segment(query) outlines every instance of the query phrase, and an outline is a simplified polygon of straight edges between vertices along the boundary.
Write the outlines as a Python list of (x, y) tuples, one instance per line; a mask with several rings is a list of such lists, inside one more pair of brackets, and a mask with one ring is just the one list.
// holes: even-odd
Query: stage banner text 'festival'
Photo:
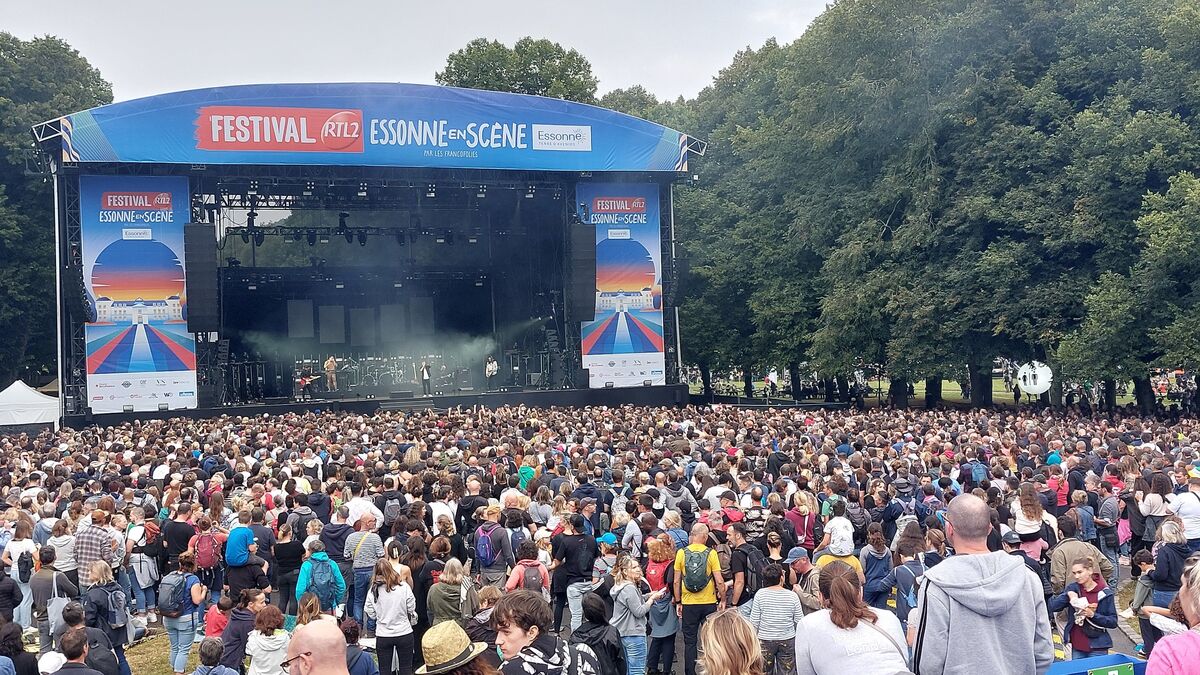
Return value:
[(661, 386), (666, 383), (663, 326), (659, 188), (656, 184), (582, 183), (576, 188), (581, 221), (596, 226), (596, 271), (595, 320), (581, 324), (583, 366), (589, 369), (590, 388), (640, 386), (648, 383)]
[(187, 331), (183, 229), (190, 216), (188, 180), (182, 177), (125, 176), (81, 176), (80, 181), (81, 236), (84, 278), (90, 301), (95, 305), (97, 320), (85, 326), (88, 403), (95, 413), (159, 410), (164, 404), (170, 409), (197, 407), (197, 380), (194, 336)]

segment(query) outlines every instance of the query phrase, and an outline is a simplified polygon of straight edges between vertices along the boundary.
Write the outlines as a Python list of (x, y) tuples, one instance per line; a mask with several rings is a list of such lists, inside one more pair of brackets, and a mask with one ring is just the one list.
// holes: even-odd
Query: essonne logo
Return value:
[(172, 196), (170, 192), (143, 192), (121, 191), (102, 192), (101, 199), (101, 210), (172, 210)]
[(592, 213), (645, 213), (646, 209), (646, 200), (642, 197), (594, 197), (592, 204)]
[(196, 125), (197, 149), (219, 151), (327, 152), (360, 153), (364, 150), (363, 115), (361, 110), (245, 106), (210, 106), (199, 109)]

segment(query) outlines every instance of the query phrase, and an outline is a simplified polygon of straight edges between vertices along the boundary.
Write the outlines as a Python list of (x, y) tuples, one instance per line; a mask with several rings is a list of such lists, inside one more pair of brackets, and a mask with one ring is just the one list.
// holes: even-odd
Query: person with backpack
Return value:
[(673, 566), (676, 552), (668, 537), (660, 536), (647, 541), (647, 561), (644, 574), (651, 591), (666, 590), (652, 605), (649, 614), (649, 636), (647, 673), (668, 674), (672, 672), (676, 635), (679, 629), (679, 620), (672, 593), (674, 586), (674, 570)]
[(224, 564), (223, 555), (227, 535), (218, 531), (211, 518), (207, 516), (201, 516), (197, 521), (197, 532), (188, 543), (187, 553), (191, 554), (196, 561), (197, 575), (210, 592), (210, 602), (217, 602), (224, 586)]
[(160, 579), (159, 562), (163, 552), (161, 536), (157, 527), (147, 522), (143, 507), (134, 507), (130, 513), (131, 522), (126, 537), (126, 547), (131, 570), (130, 581), (139, 618), (151, 623), (156, 622), (156, 588)]
[[(732, 580), (732, 593), (730, 599), (732, 605), (740, 608), (749, 604), (762, 583), (762, 571), (767, 564), (766, 556), (759, 548), (749, 543), (747, 526), (743, 523), (733, 523), (727, 529), (727, 540), (731, 548), (730, 565), (730, 573)], [(742, 613), (748, 613), (748, 606)]]
[(231, 613), (229, 622), (221, 636), (223, 650), (220, 663), (245, 675), (246, 648), (250, 633), (254, 631), (257, 613), (268, 605), (266, 595), (259, 589), (244, 589), (238, 599), (238, 603)]
[(125, 646), (130, 643), (130, 632), (129, 599), (124, 590), (115, 580), (112, 569), (107, 561), (99, 560), (91, 564), (89, 577), (93, 582), (80, 600), (85, 611), (85, 620), (88, 627), (99, 629), (104, 633), (111, 645), (119, 666), (119, 675), (132, 675), (124, 651)]
[(606, 603), (599, 595), (593, 592), (585, 595), (582, 602), (583, 612), (583, 620), (579, 629), (572, 632), (567, 641), (569, 645), (586, 645), (596, 655), (599, 667), (599, 675), (627, 675), (631, 666), (627, 664), (627, 654), (617, 628), (609, 623)]
[(698, 522), (692, 529), (688, 546), (678, 551), (674, 565), (675, 581), (674, 596), (679, 604), (678, 612), (682, 622), (685, 675), (695, 675), (698, 656), (698, 636), (700, 627), (708, 616), (725, 607), (726, 586), (716, 551), (708, 547), (709, 527)]
[(196, 612), (206, 599), (208, 590), (196, 575), (196, 566), (194, 556), (185, 552), (179, 556), (177, 570), (165, 575), (159, 586), (159, 609), (164, 627), (169, 637), (170, 648), (168, 661), (175, 675), (182, 675), (185, 671), (189, 653), (195, 638), (197, 629)]
[(314, 593), (319, 599), (322, 612), (332, 614), (337, 606), (344, 601), (346, 594), (346, 583), (338, 566), (331, 561), (325, 550), (325, 545), (319, 540), (313, 540), (307, 547), (308, 555), (301, 567), (296, 586), (296, 599), (298, 604), (303, 595), (308, 592)]
[(427, 601), (427, 607), (430, 627), (445, 621), (454, 621), (460, 625), (464, 624), (466, 619), (474, 615), (478, 606), (478, 594), (474, 589), (462, 563), (455, 559), (451, 559), (446, 562), (444, 567), (429, 591)]
[(917, 593), (920, 581), (927, 569), (921, 557), (921, 552), (914, 541), (902, 540), (898, 552), (902, 564), (892, 567), (885, 576), (871, 580), (864, 587), (864, 598), (882, 598), (882, 602), (872, 606), (878, 609), (886, 609), (888, 600), (894, 589), (896, 601), (895, 613), (903, 629), (907, 631), (909, 614), (917, 603)]
[(39, 654), (45, 654), (52, 649), (51, 609), (58, 615), (53, 618), (54, 625), (61, 623), (61, 609), (71, 599), (80, 596), (77, 588), (64, 573), (56, 569), (56, 550), (51, 546), (44, 546), (39, 551), (40, 569), (34, 575), (29, 584), (33, 598), (32, 613), (33, 620), (39, 631)]
[(512, 547), (512, 533), (499, 524), (501, 510), (498, 505), (490, 505), (483, 511), (483, 520), (476, 529), (474, 535), (474, 556), (477, 581), (480, 586), (502, 586), (507, 578), (507, 572), (516, 562)]
[(16, 584), (21, 594), (21, 600), (14, 609), (10, 620), (25, 628), (32, 626), (32, 605), (33, 599), (29, 585), (35, 569), (35, 558), (38, 548), (32, 538), (32, 528), (28, 521), (20, 520), (14, 526), (13, 537), (4, 548), (0, 558), (9, 571), (9, 575)]
[(549, 601), (550, 577), (549, 570), (538, 560), (538, 550), (536, 544), (531, 540), (527, 540), (521, 543), (517, 551), (518, 561), (509, 575), (504, 587), (505, 592), (521, 589), (533, 591), (538, 593)]
[(924, 532), (924, 524), (929, 514), (929, 509), (914, 496), (915, 484), (910, 478), (902, 476), (895, 479), (889, 487), (892, 496), (891, 500), (883, 510), (880, 517), (883, 527), (883, 532), (886, 540), (890, 541), (893, 549), (898, 541), (898, 536), (910, 522), (916, 522)]

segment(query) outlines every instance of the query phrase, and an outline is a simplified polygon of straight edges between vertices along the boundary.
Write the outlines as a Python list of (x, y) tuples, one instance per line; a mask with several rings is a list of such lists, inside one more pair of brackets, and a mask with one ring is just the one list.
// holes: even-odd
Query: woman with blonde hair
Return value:
[(700, 654), (700, 666), (704, 675), (764, 675), (764, 663), (760, 643), (749, 623), (741, 615), (736, 608), (729, 608), (711, 615), (705, 622), (699, 632)]
[(93, 583), (80, 599), (85, 611), (86, 627), (100, 629), (111, 643), (118, 662), (121, 673), (129, 674), (130, 670), (124, 650), (128, 640), (126, 627), (113, 628), (109, 621), (109, 595), (120, 592), (123, 596), (124, 591), (115, 580), (111, 565), (103, 560), (93, 562), (89, 572)]
[(333, 615), (323, 612), (320, 603), (318, 596), (312, 592), (305, 592), (299, 599), (295, 625), (298, 627), (316, 620), (325, 619), (336, 620)]
[(900, 622), (892, 612), (871, 609), (863, 600), (861, 581), (857, 572), (846, 563), (835, 561), (822, 567), (819, 574), (818, 587), (824, 609), (805, 616), (796, 632), (796, 674), (801, 675), (833, 675), (843, 673), (898, 673), (907, 671), (908, 650)]
[(635, 557), (621, 556), (612, 570), (613, 584), (610, 594), (613, 600), (613, 613), (609, 622), (618, 632), (624, 649), (627, 675), (645, 675), (647, 664), (647, 617), (653, 604), (668, 592), (665, 587), (643, 594), (640, 586), (644, 578), (642, 570)]
[(679, 617), (674, 606), (671, 590), (674, 586), (674, 563), (676, 556), (676, 551), (670, 536), (665, 534), (647, 540), (648, 559), (644, 573), (646, 580), (652, 591), (666, 591), (651, 605), (648, 617), (650, 628), (646, 667), (648, 671), (659, 673), (672, 673), (675, 639), (679, 626)]
[(1200, 649), (1200, 617), (1200, 563), (1200, 559), (1194, 554), (1186, 560), (1181, 579), (1181, 587), (1178, 594), (1179, 605), (1184, 615), (1185, 623), (1193, 629), (1160, 639), (1152, 651), (1145, 671), (1146, 675), (1169, 675), (1188, 672), (1195, 666)]
[(453, 558), (447, 561), (436, 583), (430, 588), (427, 603), (430, 625), (433, 626), (443, 621), (453, 620), (462, 625), (464, 618), (474, 615), (478, 607), (477, 595), (461, 562)]

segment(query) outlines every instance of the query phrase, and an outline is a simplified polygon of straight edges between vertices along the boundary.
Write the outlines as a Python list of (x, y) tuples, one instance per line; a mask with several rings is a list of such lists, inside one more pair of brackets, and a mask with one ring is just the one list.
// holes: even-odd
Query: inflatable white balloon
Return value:
[(1050, 389), (1052, 382), (1052, 372), (1048, 365), (1034, 361), (1023, 365), (1017, 371), (1017, 381), (1022, 392), (1035, 396), (1039, 396)]

